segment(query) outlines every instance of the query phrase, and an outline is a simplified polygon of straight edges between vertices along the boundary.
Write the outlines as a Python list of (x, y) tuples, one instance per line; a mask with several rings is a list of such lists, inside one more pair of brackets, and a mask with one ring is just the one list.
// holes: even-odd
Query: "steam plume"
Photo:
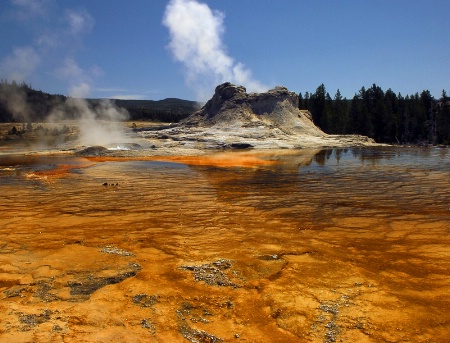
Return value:
[(163, 20), (163, 24), (170, 30), (170, 41), (168, 47), (176, 60), (182, 63), (186, 68), (186, 80), (189, 86), (193, 87), (200, 101), (208, 98), (216, 85), (226, 81), (243, 85), (250, 91), (261, 92), (269, 88), (252, 78), (251, 71), (241, 63), (236, 61), (227, 54), (225, 46), (222, 41), (222, 37), (225, 30), (224, 23), (224, 14), (219, 11), (212, 11), (206, 4), (193, 0), (171, 0), (166, 8)]
[(93, 105), (86, 100), (89, 95), (91, 89), (90, 84), (90, 75), (95, 74), (95, 71), (87, 72), (77, 64), (73, 58), (67, 58), (63, 65), (58, 71), (58, 75), (63, 79), (72, 80), (69, 92), (70, 96), (67, 100), (63, 111), (57, 109), (49, 118), (52, 120), (64, 119), (66, 110), (72, 114), (77, 120), (79, 131), (79, 143), (83, 145), (108, 145), (114, 143), (121, 143), (125, 142), (125, 137), (122, 126), (117, 122), (128, 119), (129, 113), (124, 109), (118, 108), (109, 100), (105, 99), (99, 100)]
[[(0, 61), (0, 74), (12, 80), (22, 82), (33, 75), (44, 64), (46, 69), (53, 65), (48, 61), (50, 56), (58, 56), (56, 63), (57, 67), (50, 73), (57, 76), (67, 85), (69, 97), (65, 104), (53, 108), (47, 119), (48, 123), (55, 124), (64, 119), (76, 119), (80, 133), (78, 142), (83, 145), (105, 145), (124, 142), (123, 127), (117, 122), (127, 119), (128, 114), (125, 110), (118, 108), (109, 100), (87, 101), (95, 77), (101, 74), (100, 68), (96, 66), (85, 68), (79, 65), (75, 58), (76, 53), (82, 42), (84, 36), (92, 31), (96, 20), (84, 9), (68, 9), (56, 19), (52, 14), (54, 12), (50, 10), (55, 3), (51, 0), (10, 0), (14, 12), (13, 20), (27, 22), (32, 19), (36, 20), (40, 29), (28, 46), (17, 47), (6, 57)], [(7, 104), (8, 108), (19, 121), (28, 122), (29, 114), (32, 109), (27, 103), (27, 95), (18, 87), (3, 99)]]
[(66, 108), (70, 111), (75, 113), (77, 120), (80, 133), (79, 136), (79, 143), (86, 146), (99, 145), (109, 145), (115, 143), (125, 143), (125, 138), (123, 128), (118, 121), (128, 119), (128, 111), (118, 108), (110, 100), (101, 100), (94, 106), (89, 104), (85, 99), (79, 98), (69, 98), (66, 102)]
[(26, 95), (21, 87), (15, 87), (5, 90), (3, 90), (0, 96), (0, 100), (5, 103), (8, 109), (12, 114), (15, 120), (24, 123), (29, 123), (29, 114), (31, 109), (29, 107), (26, 100)]

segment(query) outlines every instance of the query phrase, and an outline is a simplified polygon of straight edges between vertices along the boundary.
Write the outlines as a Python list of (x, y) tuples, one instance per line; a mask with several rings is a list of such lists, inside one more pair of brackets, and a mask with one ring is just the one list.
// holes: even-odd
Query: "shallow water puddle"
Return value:
[[(12, 342), (35, 341), (215, 342), (228, 341), (259, 342), (445, 342), (450, 330), (450, 152), (446, 149), (381, 149), (311, 150), (210, 155), (206, 157), (141, 158), (117, 159), (69, 159), (60, 164), (71, 165), (54, 179), (48, 160), (35, 159), (30, 163), (2, 164), (0, 175), (2, 198), (0, 202), (0, 309), (4, 315), (0, 323), (0, 340)], [(44, 168), (47, 177), (38, 177)]]

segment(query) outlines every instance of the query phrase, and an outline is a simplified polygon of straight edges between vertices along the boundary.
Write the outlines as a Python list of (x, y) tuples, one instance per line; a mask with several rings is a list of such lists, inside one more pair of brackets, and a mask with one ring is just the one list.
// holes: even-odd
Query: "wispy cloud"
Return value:
[(89, 33), (92, 29), (95, 22), (92, 16), (85, 10), (73, 10), (71, 9), (66, 11), (65, 15), (70, 31), (73, 35), (77, 36), (81, 34)]
[(217, 84), (227, 81), (243, 85), (251, 91), (260, 92), (269, 88), (252, 77), (251, 70), (241, 63), (236, 61), (226, 52), (226, 48), (222, 38), (225, 31), (224, 20), (225, 16), (223, 12), (211, 10), (208, 5), (194, 0), (171, 0), (166, 8), (162, 23), (169, 29), (170, 39), (168, 47), (176, 61), (180, 62), (185, 66), (187, 84), (197, 91), (198, 100), (205, 100), (210, 96)]
[(14, 48), (11, 54), (3, 59), (0, 63), (0, 70), (1, 74), (6, 76), (9, 79), (17, 81), (24, 81), (33, 73), (36, 68), (41, 62), (41, 58), (38, 53), (33, 47), (29, 46), (21, 47)]
[[(58, 4), (50, 0), (10, 0), (15, 14), (12, 19), (19, 20), (34, 17), (38, 22), (39, 29), (28, 46), (16, 47), (0, 63), (2, 74), (7, 70), (8, 77), (17, 81), (24, 80), (35, 72), (45, 57), (56, 55), (58, 60), (57, 67), (45, 72), (59, 78), (68, 85), (68, 92), (70, 96), (66, 101), (63, 107), (55, 106), (47, 118), (48, 122), (64, 119), (68, 111), (72, 114), (71, 118), (78, 118), (79, 130), (79, 142), (84, 145), (90, 145), (107, 144), (125, 139), (123, 135), (122, 126), (114, 122), (126, 119), (128, 115), (128, 111), (116, 107), (112, 101), (104, 100), (93, 106), (84, 99), (91, 94), (93, 80), (104, 73), (99, 66), (93, 65), (87, 67), (80, 65), (76, 58), (77, 53), (85, 34), (89, 33), (93, 29), (95, 22), (93, 18), (87, 11), (68, 9), (52, 15), (46, 6)], [(11, 108), (16, 118), (26, 121), (26, 114), (29, 113), (26, 102), (26, 98), (22, 92), (18, 92), (7, 98), (8, 107)], [(113, 122), (110, 126), (100, 125), (96, 122), (100, 118)]]
[(15, 19), (23, 21), (29, 20), (36, 17), (42, 17), (48, 15), (49, 4), (51, 3), (51, 0), (12, 0), (9, 2), (14, 6), (14, 10), (13, 15)]
[[(13, 48), (11, 52), (0, 61), (0, 69), (1, 75), (15, 81), (25, 81), (39, 71), (56, 76), (67, 84), (70, 96), (74, 91), (76, 96), (88, 95), (84, 93), (89, 91), (94, 79), (102, 75), (103, 71), (97, 66), (93, 65), (86, 67), (80, 66), (76, 59), (77, 52), (82, 44), (84, 36), (92, 31), (96, 20), (84, 9), (66, 9), (58, 14), (58, 3), (53, 0), (10, 0), (12, 20), (19, 21), (33, 18), (32, 25), (37, 28), (35, 36), (30, 40), (29, 44)], [(43, 71), (38, 69), (45, 65), (47, 69), (52, 64), (54, 69)]]

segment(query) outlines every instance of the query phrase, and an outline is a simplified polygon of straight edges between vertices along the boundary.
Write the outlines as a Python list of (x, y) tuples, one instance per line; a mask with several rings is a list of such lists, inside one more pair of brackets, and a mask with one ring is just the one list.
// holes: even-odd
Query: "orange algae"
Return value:
[(257, 154), (247, 153), (249, 154), (223, 153), (219, 154), (194, 156), (158, 156), (136, 157), (126, 157), (104, 156), (85, 157), (87, 159), (94, 162), (117, 162), (140, 161), (161, 161), (179, 163), (196, 166), (234, 167), (248, 167), (248, 168), (273, 165), (278, 163), (277, 161), (265, 158)]
[[(363, 158), (355, 151), (337, 152), (287, 157), (284, 162), (267, 153), (257, 157), (278, 164), (247, 168), (216, 168), (212, 161), (201, 157), (87, 158), (96, 168), (85, 168), (78, 174), (66, 173), (64, 178), (57, 178), (50, 186), (17, 178), (1, 184), (4, 196), (0, 204), (0, 233), (3, 239), (0, 249), (0, 308), (4, 314), (0, 326), (0, 341), (86, 341), (181, 342), (185, 341), (312, 342), (384, 342), (389, 341), (446, 342), (450, 328), (449, 247), (448, 224), (450, 220), (447, 155), (434, 164), (425, 155), (412, 156), (409, 163), (397, 163), (393, 153), (378, 154), (373, 150)], [(181, 168), (175, 164), (140, 164), (133, 161), (180, 161), (185, 158), (192, 161), (191, 168)], [(56, 164), (73, 165), (69, 162), (46, 160), (42, 168), (53, 162), (56, 169), (71, 170)], [(115, 186), (103, 187), (104, 180), (111, 180)]]

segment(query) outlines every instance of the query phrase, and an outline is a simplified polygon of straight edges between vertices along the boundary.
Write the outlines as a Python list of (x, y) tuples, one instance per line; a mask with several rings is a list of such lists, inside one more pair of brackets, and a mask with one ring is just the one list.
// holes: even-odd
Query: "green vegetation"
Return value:
[(351, 100), (343, 99), (338, 88), (333, 100), (322, 83), (314, 93), (299, 94), (299, 109), (309, 110), (312, 114), (314, 123), (327, 133), (332, 134), (359, 134), (369, 136), (379, 142), (389, 143), (438, 144), (450, 144), (450, 99), (444, 90), (440, 99), (434, 99), (428, 90), (403, 97), (400, 93), (396, 94), (390, 88), (385, 92), (379, 87), (374, 84), (368, 89), (363, 86)]
[(21, 122), (26, 123), (42, 121), (47, 117), (52, 110), (61, 106), (65, 103), (66, 97), (62, 95), (53, 95), (32, 89), (31, 87), (24, 83), (19, 85), (14, 80), (11, 84), (1, 79), (0, 84), (0, 122)]
[(130, 119), (135, 120), (146, 120), (166, 122), (177, 122), (187, 117), (200, 108), (197, 102), (178, 99), (176, 98), (168, 98), (166, 99), (157, 101), (147, 100), (114, 100), (116, 106), (127, 109), (130, 115)]

